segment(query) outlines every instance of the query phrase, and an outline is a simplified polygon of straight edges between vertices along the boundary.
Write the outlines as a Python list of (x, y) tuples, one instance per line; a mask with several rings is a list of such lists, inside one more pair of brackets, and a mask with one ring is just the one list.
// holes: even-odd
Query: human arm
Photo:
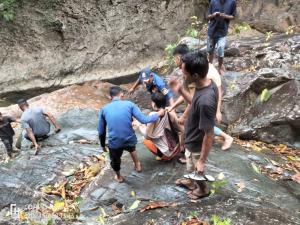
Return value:
[(229, 20), (233, 20), (235, 17), (232, 15), (228, 15), (224, 13), (221, 13), (219, 14), (221, 18), (222, 17), (224, 19)]
[(169, 84), (173, 91), (178, 93), (189, 103), (187, 104), (191, 104), (192, 100), (192, 95), (184, 88), (182, 83), (178, 80), (180, 79), (174, 78), (169, 80)]
[(99, 113), (99, 119), (97, 128), (99, 136), (100, 144), (103, 150), (105, 150), (106, 134), (106, 121), (105, 119), (103, 110), (102, 109)]
[(38, 145), (32, 129), (30, 127), (25, 129), (27, 134), (27, 135), (34, 145), (35, 146), (35, 150), (39, 150), (41, 147)]
[(218, 100), (217, 111), (216, 118), (219, 124), (222, 120), (221, 106), (222, 96), (222, 90), (221, 86), (218, 86)]
[(134, 93), (135, 90), (141, 83), (140, 79), (137, 79), (137, 80), (134, 84), (129, 90), (128, 92), (130, 95)]
[(135, 117), (140, 123), (145, 124), (157, 121), (159, 118), (160, 117), (164, 115), (164, 110), (161, 110), (156, 113), (153, 114), (148, 116), (142, 113), (138, 107), (133, 103), (132, 104), (132, 113), (133, 117)]
[(204, 172), (206, 161), (209, 153), (211, 149), (214, 137), (213, 127), (205, 130), (205, 133), (202, 144), (201, 149), (200, 159), (197, 161), (196, 166), (196, 170), (197, 170), (199, 174), (203, 174)]
[(173, 103), (175, 104), (173, 104), (169, 107), (167, 107), (168, 112), (170, 112), (174, 110), (176, 108), (181, 104), (184, 102), (184, 98), (182, 96), (178, 96), (180, 97)]
[(60, 132), (61, 129), (59, 124), (57, 122), (53, 115), (51, 113), (43, 111), (43, 114), (50, 119), (51, 123), (53, 124), (55, 128), (55, 132), (57, 133)]

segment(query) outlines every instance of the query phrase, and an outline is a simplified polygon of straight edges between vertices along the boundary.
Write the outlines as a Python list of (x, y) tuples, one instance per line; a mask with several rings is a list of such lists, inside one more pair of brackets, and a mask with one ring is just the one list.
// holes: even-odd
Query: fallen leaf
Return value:
[(242, 192), (243, 190), (246, 186), (244, 182), (245, 181), (241, 181), (235, 184), (238, 186), (238, 192)]
[(130, 205), (129, 210), (133, 210), (137, 208), (138, 208), (139, 205), (141, 201), (139, 200), (135, 200), (131, 206)]
[(252, 162), (251, 164), (254, 171), (259, 174), (261, 173), (259, 168), (257, 167), (255, 163)]
[(217, 179), (219, 180), (223, 180), (225, 177), (224, 173), (222, 172), (218, 174)]
[(63, 210), (65, 206), (65, 202), (63, 201), (55, 201), (53, 206), (52, 207), (53, 212), (56, 213)]
[(163, 208), (169, 206), (169, 203), (167, 203), (163, 201), (153, 201), (155, 202), (151, 202), (140, 210), (140, 212), (143, 212), (150, 209)]
[(261, 94), (260, 98), (261, 102), (265, 102), (269, 100), (271, 96), (271, 94), (268, 89), (264, 89)]
[(300, 173), (298, 173), (292, 176), (292, 180), (298, 183), (299, 185), (300, 183)]
[(19, 216), (18, 216), (20, 221), (24, 221), (28, 219), (28, 214), (27, 216), (26, 212), (22, 211), (20, 211)]
[(133, 197), (137, 196), (136, 195), (135, 191), (131, 191), (131, 196)]

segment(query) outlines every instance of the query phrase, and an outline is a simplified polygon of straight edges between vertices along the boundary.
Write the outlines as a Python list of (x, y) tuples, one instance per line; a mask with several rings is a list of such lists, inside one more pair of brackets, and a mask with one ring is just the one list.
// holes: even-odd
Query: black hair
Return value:
[(187, 54), (183, 56), (182, 60), (185, 65), (185, 70), (190, 73), (190, 75), (194, 76), (198, 76), (200, 78), (205, 78), (208, 72), (209, 65), (206, 53), (202, 51), (195, 51), (193, 52), (187, 53)]
[(17, 102), (18, 106), (21, 107), (25, 105), (29, 105), (28, 104), (26, 99), (19, 99)]
[(123, 90), (118, 86), (113, 86), (109, 88), (111, 89), (110, 90), (109, 93), (111, 98), (118, 96), (122, 91), (123, 93)]
[(181, 44), (177, 45), (173, 52), (173, 56), (177, 55), (181, 55), (182, 56), (188, 53), (189, 51), (189, 49), (187, 45), (185, 44)]
[(153, 93), (151, 96), (151, 99), (155, 104), (157, 108), (165, 108), (167, 104), (167, 101), (166, 96), (159, 92), (155, 92), (157, 93)]

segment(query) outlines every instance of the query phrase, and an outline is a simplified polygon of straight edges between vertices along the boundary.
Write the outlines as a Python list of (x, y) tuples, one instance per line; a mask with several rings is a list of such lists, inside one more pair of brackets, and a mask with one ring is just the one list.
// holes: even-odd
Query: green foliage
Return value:
[(266, 42), (270, 40), (273, 36), (273, 32), (271, 30), (270, 32), (266, 32), (265, 37), (266, 35)]
[(271, 95), (270, 91), (268, 89), (264, 89), (261, 94), (260, 97), (261, 102), (266, 102), (270, 99)]
[(198, 218), (199, 216), (199, 212), (195, 211), (191, 211), (193, 212), (190, 212), (188, 218), (190, 219), (194, 218)]
[(211, 192), (213, 194), (217, 193), (221, 187), (225, 186), (227, 183), (227, 181), (225, 180), (216, 180), (218, 181), (214, 181), (211, 186), (212, 187)]
[(187, 29), (186, 35), (191, 37), (196, 38), (198, 37), (198, 31), (194, 28), (191, 27)]
[(167, 56), (168, 63), (171, 64), (173, 56), (173, 52), (177, 45), (176, 43), (171, 43), (167, 45), (165, 49), (165, 52)]
[(239, 36), (242, 31), (244, 31), (251, 30), (251, 29), (250, 25), (244, 22), (240, 24), (236, 24), (233, 28), (233, 32)]
[(17, 4), (17, 0), (0, 0), (0, 13), (3, 19), (8, 22), (13, 21), (15, 17), (15, 9)]
[(193, 17), (190, 17), (190, 25), (187, 30), (186, 33), (186, 35), (194, 38), (198, 38), (199, 37), (199, 33), (198, 31), (201, 24), (201, 22), (197, 19), (199, 18), (195, 16), (191, 16)]
[(213, 215), (211, 219), (212, 223), (212, 225), (231, 225), (231, 219), (229, 218), (225, 218), (224, 220), (219, 217), (220, 216), (214, 215)]
[(286, 31), (286, 32), (287, 35), (291, 35), (295, 33), (295, 28), (297, 27), (293, 26), (289, 26)]

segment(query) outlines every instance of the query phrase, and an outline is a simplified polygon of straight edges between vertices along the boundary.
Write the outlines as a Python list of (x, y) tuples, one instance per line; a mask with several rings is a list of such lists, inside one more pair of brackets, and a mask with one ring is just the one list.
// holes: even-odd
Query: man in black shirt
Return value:
[(214, 51), (217, 46), (217, 51), (219, 66), (218, 65), (219, 72), (222, 76), (224, 74), (225, 70), (223, 63), (225, 44), (226, 46), (226, 38), (230, 21), (235, 18), (236, 8), (236, 0), (211, 0), (209, 6), (207, 19), (209, 20), (208, 30), (207, 47), (207, 51), (209, 55), (209, 62), (213, 64)]
[(16, 122), (16, 120), (10, 117), (4, 116), (3, 117), (1, 111), (0, 114), (0, 137), (6, 149), (7, 153), (7, 159), (10, 159), (12, 157), (13, 149), (13, 137), (15, 133), (12, 127), (11, 126), (11, 122)]
[[(173, 90), (183, 96), (187, 102), (191, 104), (191, 107), (185, 127), (185, 147), (188, 154), (187, 167), (190, 170), (194, 170), (202, 176), (204, 173), (205, 165), (210, 149), (211, 149), (214, 136), (214, 132), (215, 118), (217, 109), (218, 97), (218, 91), (217, 87), (213, 81), (207, 78), (207, 74), (209, 66), (206, 54), (202, 52), (191, 52), (182, 57), (183, 65), (182, 67), (184, 75), (184, 79), (187, 84), (195, 82), (196, 88), (193, 98), (183, 85), (178, 79), (172, 79), (169, 83)], [(183, 178), (176, 181), (177, 184), (187, 186), (191, 191), (187, 193), (190, 199), (197, 199), (209, 195), (209, 190), (206, 182), (193, 182), (192, 180)]]

